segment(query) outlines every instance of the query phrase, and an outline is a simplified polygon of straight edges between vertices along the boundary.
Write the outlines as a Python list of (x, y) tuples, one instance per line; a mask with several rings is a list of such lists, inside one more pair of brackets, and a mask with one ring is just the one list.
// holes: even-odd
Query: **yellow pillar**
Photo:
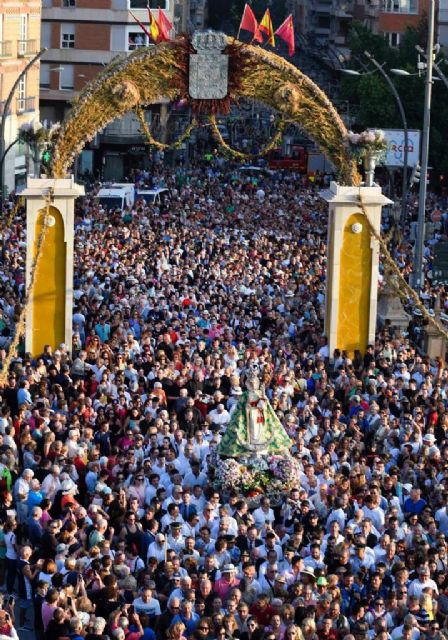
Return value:
[(329, 190), (321, 194), (329, 204), (327, 281), (325, 327), (325, 334), (328, 338), (330, 358), (336, 348), (343, 350), (352, 356), (355, 350), (364, 352), (368, 344), (374, 342), (376, 325), (379, 257), (379, 243), (372, 234), (359, 204), (361, 196), (370, 220), (378, 234), (380, 231), (382, 207), (392, 202), (382, 194), (380, 186), (366, 187), (345, 187), (332, 182)]
[(65, 179), (38, 179), (28, 178), (27, 189), (21, 194), (26, 198), (27, 208), (27, 246), (26, 283), (28, 287), (30, 281), (32, 266), (37, 250), (47, 206), (47, 194), (51, 188), (53, 192), (49, 213), (47, 230), (45, 234), (37, 266), (26, 319), (25, 347), (34, 357), (42, 353), (45, 345), (50, 344), (54, 351), (61, 343), (65, 343), (70, 351), (72, 340), (73, 266), (74, 213), (74, 203), (76, 198), (84, 194), (84, 187), (74, 183), (73, 178)]

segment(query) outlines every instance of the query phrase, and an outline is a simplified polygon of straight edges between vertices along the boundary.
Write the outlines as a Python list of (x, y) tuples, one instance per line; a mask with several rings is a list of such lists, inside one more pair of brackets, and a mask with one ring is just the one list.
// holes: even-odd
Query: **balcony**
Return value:
[(13, 56), (12, 55), (12, 42), (10, 41), (0, 41), (0, 58), (9, 57)]
[(31, 112), (35, 111), (35, 97), (19, 98), (21, 97), (17, 98), (17, 113), (20, 114)]
[(18, 57), (24, 57), (36, 54), (38, 50), (37, 47), (37, 40), (33, 39), (33, 40), (17, 40), (18, 48)]

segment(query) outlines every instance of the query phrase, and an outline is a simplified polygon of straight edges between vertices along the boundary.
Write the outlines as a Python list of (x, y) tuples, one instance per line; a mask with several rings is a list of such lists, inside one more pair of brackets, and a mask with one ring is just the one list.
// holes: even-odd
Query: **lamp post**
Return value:
[(435, 1), (436, 0), (429, 0), (428, 26), (427, 47), (427, 61), (425, 85), (424, 117), (423, 121), (421, 165), (421, 176), (419, 194), (419, 202), (416, 244), (414, 258), (413, 286), (419, 290), (423, 284), (423, 258), (427, 184), (427, 179), (429, 148), (430, 120), (433, 78), (434, 46)]
[(7, 151), (11, 148), (12, 144), (5, 151), (5, 140), (6, 120), (15, 92), (18, 87), (20, 82), (30, 69), (41, 57), (47, 50), (47, 48), (42, 48), (28, 63), (19, 75), (13, 85), (5, 102), (1, 116), (0, 131), (0, 204), (1, 206), (0, 211), (2, 210), (4, 201), (4, 179), (5, 181), (4, 171), (5, 159)]
[[(396, 88), (390, 77), (385, 71), (382, 65), (368, 52), (364, 52), (366, 56), (372, 63), (375, 67), (375, 70), (362, 73), (358, 71), (350, 69), (342, 69), (341, 71), (347, 75), (363, 77), (375, 73), (379, 71), (385, 80), (393, 95), (397, 104), (402, 121), (404, 136), (404, 151), (403, 174), (402, 189), (401, 212), (401, 218), (403, 222), (406, 215), (407, 191), (408, 191), (407, 182), (408, 150), (408, 127), (407, 120), (403, 104)], [(395, 72), (400, 71), (395, 69), (391, 69), (391, 72)]]
[[(445, 85), (448, 89), (448, 79), (441, 69), (440, 65), (433, 58), (433, 67), (438, 74), (439, 78), (433, 77), (433, 81), (439, 79), (444, 82)], [(420, 55), (424, 57), (427, 62), (427, 55), (425, 51), (417, 44), (416, 49)], [(426, 66), (424, 65), (420, 66), (419, 62), (419, 69)], [(447, 60), (442, 60), (445, 61)]]

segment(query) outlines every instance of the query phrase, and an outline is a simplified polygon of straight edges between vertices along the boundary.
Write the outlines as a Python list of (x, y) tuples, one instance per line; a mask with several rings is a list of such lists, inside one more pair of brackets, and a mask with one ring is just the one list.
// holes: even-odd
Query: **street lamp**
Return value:
[[(401, 99), (394, 84), (389, 76), (385, 71), (382, 64), (379, 63), (369, 52), (365, 51), (364, 54), (376, 68), (371, 71), (361, 73), (361, 72), (350, 69), (342, 69), (341, 71), (347, 75), (363, 77), (373, 74), (379, 71), (389, 87), (394, 97), (397, 104), (402, 121), (404, 134), (404, 151), (403, 174), (402, 191), (401, 214), (402, 221), (404, 222), (406, 214), (407, 192), (408, 188), (407, 183), (408, 149), (409, 144), (408, 137), (408, 130), (407, 119)], [(392, 72), (401, 70), (392, 70)]]
[[(433, 66), (439, 75), (439, 77), (433, 77), (433, 80), (442, 80), (447, 88), (448, 88), (448, 79), (444, 73), (442, 71), (439, 64), (434, 60), (433, 61)], [(427, 61), (427, 55), (422, 48), (418, 45), (417, 44), (416, 49), (420, 55), (422, 55)], [(424, 68), (424, 64), (423, 62), (423, 66)], [(442, 60), (445, 61), (446, 63), (446, 60)]]
[(13, 97), (18, 86), (23, 77), (25, 77), (28, 71), (41, 57), (47, 50), (47, 48), (42, 48), (28, 63), (19, 75), (14, 83), (4, 104), (1, 116), (0, 133), (0, 209), (0, 213), (2, 212), (4, 200), (4, 183), (5, 179), (4, 172), (5, 158), (8, 151), (14, 145), (10, 145), (5, 151), (5, 140), (6, 118), (10, 108)]
[(389, 70), (392, 74), (403, 77), (407, 77), (413, 75), (415, 75), (403, 69), (395, 68), (393, 68)]
[(413, 285), (417, 288), (421, 288), (423, 284), (423, 256), (425, 224), (427, 180), (429, 149), (430, 120), (433, 78), (434, 52), (435, 0), (429, 0), (428, 21), (427, 52), (426, 51), (427, 60), (425, 86), (425, 92), (424, 113), (422, 137), (421, 174), (419, 194), (419, 202), (416, 244), (414, 258)]

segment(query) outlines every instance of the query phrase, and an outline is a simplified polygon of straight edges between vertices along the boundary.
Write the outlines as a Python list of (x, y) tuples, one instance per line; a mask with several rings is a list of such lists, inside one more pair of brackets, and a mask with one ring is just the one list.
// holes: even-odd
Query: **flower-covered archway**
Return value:
[(323, 91), (296, 67), (274, 53), (228, 38), (225, 52), (229, 57), (228, 94), (224, 100), (216, 101), (190, 100), (188, 89), (189, 56), (192, 52), (191, 44), (186, 38), (180, 38), (175, 41), (161, 44), (154, 47), (137, 50), (128, 57), (115, 60), (85, 88), (79, 96), (62, 128), (55, 148), (51, 175), (56, 178), (64, 177), (76, 157), (99, 130), (131, 110), (159, 102), (163, 99), (176, 100), (185, 99), (191, 101), (193, 112), (197, 114), (208, 113), (213, 118), (215, 114), (228, 112), (231, 102), (237, 102), (239, 97), (253, 99), (277, 110), (281, 117), (297, 124), (312, 139), (334, 164), (343, 184), (359, 184), (360, 178), (355, 162), (350, 154), (347, 142), (348, 132), (336, 109)]

